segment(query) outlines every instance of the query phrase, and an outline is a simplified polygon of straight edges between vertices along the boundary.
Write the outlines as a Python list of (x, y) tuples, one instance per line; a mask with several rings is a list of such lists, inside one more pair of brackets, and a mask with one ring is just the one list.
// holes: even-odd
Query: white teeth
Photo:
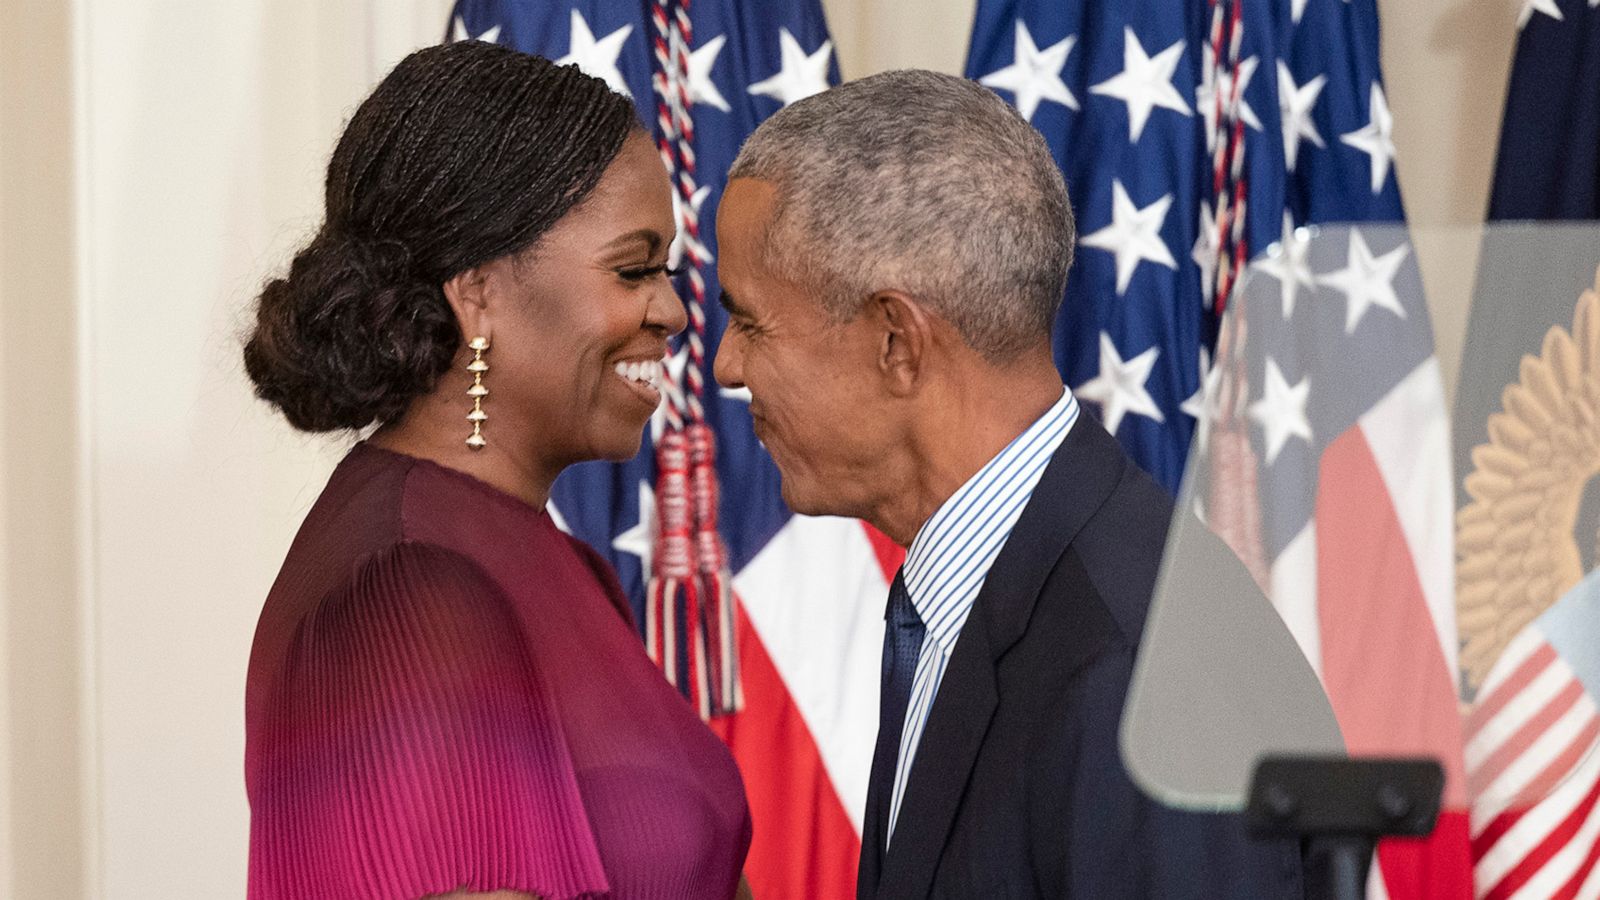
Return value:
[(613, 367), (616, 374), (630, 381), (646, 385), (659, 391), (659, 386), (662, 379), (663, 367), (660, 361), (617, 362)]

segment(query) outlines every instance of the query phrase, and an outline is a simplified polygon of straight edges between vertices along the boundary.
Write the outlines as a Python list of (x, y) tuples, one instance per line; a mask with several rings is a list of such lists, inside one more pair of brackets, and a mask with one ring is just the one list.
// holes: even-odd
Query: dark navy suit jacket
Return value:
[(889, 853), (881, 858), (883, 824), (869, 798), (857, 898), (1221, 898), (1303, 897), (1300, 856), (1295, 842), (1256, 842), (1247, 836), (1240, 817), (1172, 811), (1146, 796), (1131, 782), (1118, 753), (1118, 727), (1172, 512), (1171, 497), (1132, 463), (1096, 420), (1081, 416), (1054, 457), (989, 574), (954, 650), (914, 760)]

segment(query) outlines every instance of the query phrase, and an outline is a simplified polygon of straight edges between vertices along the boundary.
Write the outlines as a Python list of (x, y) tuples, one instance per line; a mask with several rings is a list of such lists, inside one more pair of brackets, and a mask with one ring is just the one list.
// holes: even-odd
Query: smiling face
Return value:
[(670, 336), (685, 327), (685, 311), (670, 282), (666, 259), (675, 229), (670, 183), (656, 150), (641, 132), (630, 136), (591, 194), (553, 226), (531, 249), (481, 266), (492, 345), (486, 358), (491, 368), (484, 378), (492, 393), (484, 403), (490, 417), (486, 432), (501, 436), (516, 428), (515, 439), (534, 449), (541, 467), (555, 469), (587, 459), (630, 459), (639, 449), (642, 429), (660, 402), (661, 363)]
[(727, 188), (718, 211), (719, 275), (729, 322), (715, 359), (715, 376), (724, 386), (748, 388), (755, 431), (781, 472), (783, 500), (796, 512), (814, 515), (865, 515), (888, 486), (878, 476), (892, 441), (892, 416), (878, 363), (882, 335), (869, 315), (834, 323), (808, 290), (776, 276), (765, 264), (766, 240), (776, 209), (776, 190), (770, 182), (736, 178)]

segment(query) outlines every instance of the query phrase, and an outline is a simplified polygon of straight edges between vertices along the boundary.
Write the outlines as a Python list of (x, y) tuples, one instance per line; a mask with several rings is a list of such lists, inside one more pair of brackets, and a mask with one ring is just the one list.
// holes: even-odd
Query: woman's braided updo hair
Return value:
[(258, 396), (278, 407), (297, 429), (316, 432), (360, 428), (397, 419), (414, 399), (431, 391), (449, 367), (462, 338), (441, 286), (466, 269), (529, 247), (594, 188), (637, 124), (631, 102), (580, 70), (483, 42), (461, 42), (418, 50), (400, 63), (356, 110), (327, 167), (324, 226), (294, 258), (287, 276), (269, 281), (258, 298), (256, 326), (244, 350), (244, 364)]

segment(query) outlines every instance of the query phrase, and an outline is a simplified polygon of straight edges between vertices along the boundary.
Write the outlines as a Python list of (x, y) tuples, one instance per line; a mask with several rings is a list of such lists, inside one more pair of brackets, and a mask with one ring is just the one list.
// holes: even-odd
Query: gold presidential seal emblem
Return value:
[(1470, 687), (1477, 688), (1511, 639), (1581, 580), (1586, 571), (1575, 527), (1587, 487), (1600, 470), (1600, 274), (1597, 270), (1595, 288), (1585, 291), (1578, 300), (1570, 332), (1556, 324), (1546, 332), (1539, 355), (1523, 355), (1518, 380), (1503, 389), (1501, 409), (1487, 419), (1488, 441), (1472, 449), (1472, 470), (1463, 484), (1471, 501), (1457, 513), (1458, 624), (1462, 638), (1461, 664)]

